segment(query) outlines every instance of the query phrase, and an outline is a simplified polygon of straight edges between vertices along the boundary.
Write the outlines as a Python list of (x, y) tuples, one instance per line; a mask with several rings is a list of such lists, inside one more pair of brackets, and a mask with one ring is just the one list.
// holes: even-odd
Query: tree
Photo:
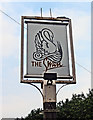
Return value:
[[(73, 94), (71, 100), (67, 99), (66, 98), (65, 102), (61, 101), (58, 103), (57, 104), (57, 111), (58, 109), (57, 116), (57, 120), (71, 120), (69, 119), (74, 120), (93, 120), (93, 89), (91, 90), (89, 90), (89, 92), (86, 96), (82, 93), (77, 95), (75, 94)], [(35, 109), (30, 112), (27, 117), (19, 119), (18, 117), (16, 120), (43, 120), (43, 114), (39, 114), (42, 112), (42, 109), (38, 108), (36, 111)]]
[(82, 92), (82, 94), (75, 95), (77, 94), (72, 95), (72, 99), (69, 101), (67, 98), (65, 102), (61, 101), (61, 102), (57, 104), (57, 108), (59, 111), (59, 113), (57, 113), (57, 118), (59, 119), (70, 120), (68, 119), (75, 120), (93, 120), (93, 89), (91, 90), (89, 90), (89, 92), (85, 98), (85, 96)]

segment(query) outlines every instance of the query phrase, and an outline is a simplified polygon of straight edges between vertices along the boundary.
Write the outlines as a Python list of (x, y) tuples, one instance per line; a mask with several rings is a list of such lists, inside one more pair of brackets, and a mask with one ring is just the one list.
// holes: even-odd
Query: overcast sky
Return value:
[[(75, 85), (70, 85), (63, 88), (59, 93), (57, 97), (57, 102), (64, 100), (68, 97), (70, 99), (74, 93), (78, 94), (83, 92), (86, 94), (91, 86), (91, 74), (87, 71), (91, 71), (91, 2), (46, 2), (48, 3), (42, 2), (28, 2), (30, 3), (24, 2), (12, 2), (8, 2), (6, 3), (1, 3), (0, 5), (0, 9), (6, 13), (20, 23), (21, 19), (21, 16), (25, 15), (26, 17), (27, 15), (34, 16), (40, 16), (40, 8), (43, 8), (43, 16), (48, 16), (49, 18), (49, 10), (51, 7), (52, 11), (53, 17), (61, 16), (65, 16), (70, 18), (72, 19), (73, 31), (73, 36), (75, 53), (75, 57), (76, 63), (78, 63), (86, 68), (87, 70), (84, 69), (76, 64), (76, 78), (77, 84)], [(29, 85), (20, 83), (20, 52), (21, 32), (21, 26), (2, 13), (0, 11), (0, 34), (1, 38), (0, 39), (0, 43), (2, 43), (2, 51), (2, 55), (0, 51), (0, 56), (2, 56), (2, 64), (2, 75), (0, 81), (1, 79), (2, 84), (0, 87), (2, 87), (2, 94), (0, 94), (0, 97), (2, 97), (2, 102), (0, 102), (0, 107), (2, 103), (2, 117), (8, 117), (6, 118), (13, 117), (11, 118), (16, 117), (26, 116), (33, 109), (42, 108), (43, 106), (43, 101), (41, 96), (39, 92), (33, 87)], [(58, 87), (60, 86), (62, 85), (58, 85)]]
[[(93, 22), (91, 22), (91, 73), (93, 73), (93, 63), (92, 65), (93, 57)], [(93, 2), (92, 0), (91, 7), (91, 21), (93, 21)], [(91, 88), (93, 88), (93, 74), (91, 74)]]

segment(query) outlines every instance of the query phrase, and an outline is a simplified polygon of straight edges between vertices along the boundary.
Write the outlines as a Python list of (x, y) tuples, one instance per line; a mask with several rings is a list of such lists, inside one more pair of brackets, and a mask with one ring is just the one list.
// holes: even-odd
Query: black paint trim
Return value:
[(31, 21), (25, 21), (26, 24), (29, 23), (41, 24), (45, 24), (58, 25), (68, 25), (68, 23), (63, 23), (51, 22), (43, 22)]

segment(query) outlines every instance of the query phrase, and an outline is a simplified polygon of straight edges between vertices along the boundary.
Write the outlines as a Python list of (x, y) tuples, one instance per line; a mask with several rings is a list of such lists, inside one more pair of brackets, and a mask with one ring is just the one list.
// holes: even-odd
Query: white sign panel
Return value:
[(27, 22), (27, 56), (27, 75), (44, 75), (42, 74), (46, 72), (46, 73), (50, 72), (53, 73), (57, 73), (59, 77), (60, 76), (68, 76), (70, 75), (69, 66), (68, 48), (67, 33), (67, 26), (66, 24), (62, 24), (44, 23)]

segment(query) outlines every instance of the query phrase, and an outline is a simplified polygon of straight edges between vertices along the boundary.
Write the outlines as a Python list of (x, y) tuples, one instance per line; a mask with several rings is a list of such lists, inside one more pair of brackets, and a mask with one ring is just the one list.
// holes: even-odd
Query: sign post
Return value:
[(44, 120), (56, 120), (56, 84), (55, 80), (57, 79), (57, 74), (55, 73), (45, 73), (44, 76), (44, 85), (43, 92), (44, 98), (43, 102), (44, 116)]
[[(45, 120), (56, 120), (56, 104), (57, 100), (56, 91), (56, 84), (75, 84), (76, 82), (75, 67), (74, 52), (73, 43), (72, 30), (71, 19), (64, 17), (59, 18), (41, 17), (26, 16), (22, 16), (21, 23), (21, 83), (28, 83), (34, 86), (33, 83), (41, 83), (43, 91), (43, 94), (37, 86), (35, 87), (42, 93), (43, 99), (44, 119)], [(71, 54), (71, 59), (70, 63), (72, 64), (72, 68), (69, 64), (69, 54)], [(27, 33), (27, 38), (25, 37), (25, 33)], [(72, 70), (72, 73), (70, 73), (70, 70)]]

